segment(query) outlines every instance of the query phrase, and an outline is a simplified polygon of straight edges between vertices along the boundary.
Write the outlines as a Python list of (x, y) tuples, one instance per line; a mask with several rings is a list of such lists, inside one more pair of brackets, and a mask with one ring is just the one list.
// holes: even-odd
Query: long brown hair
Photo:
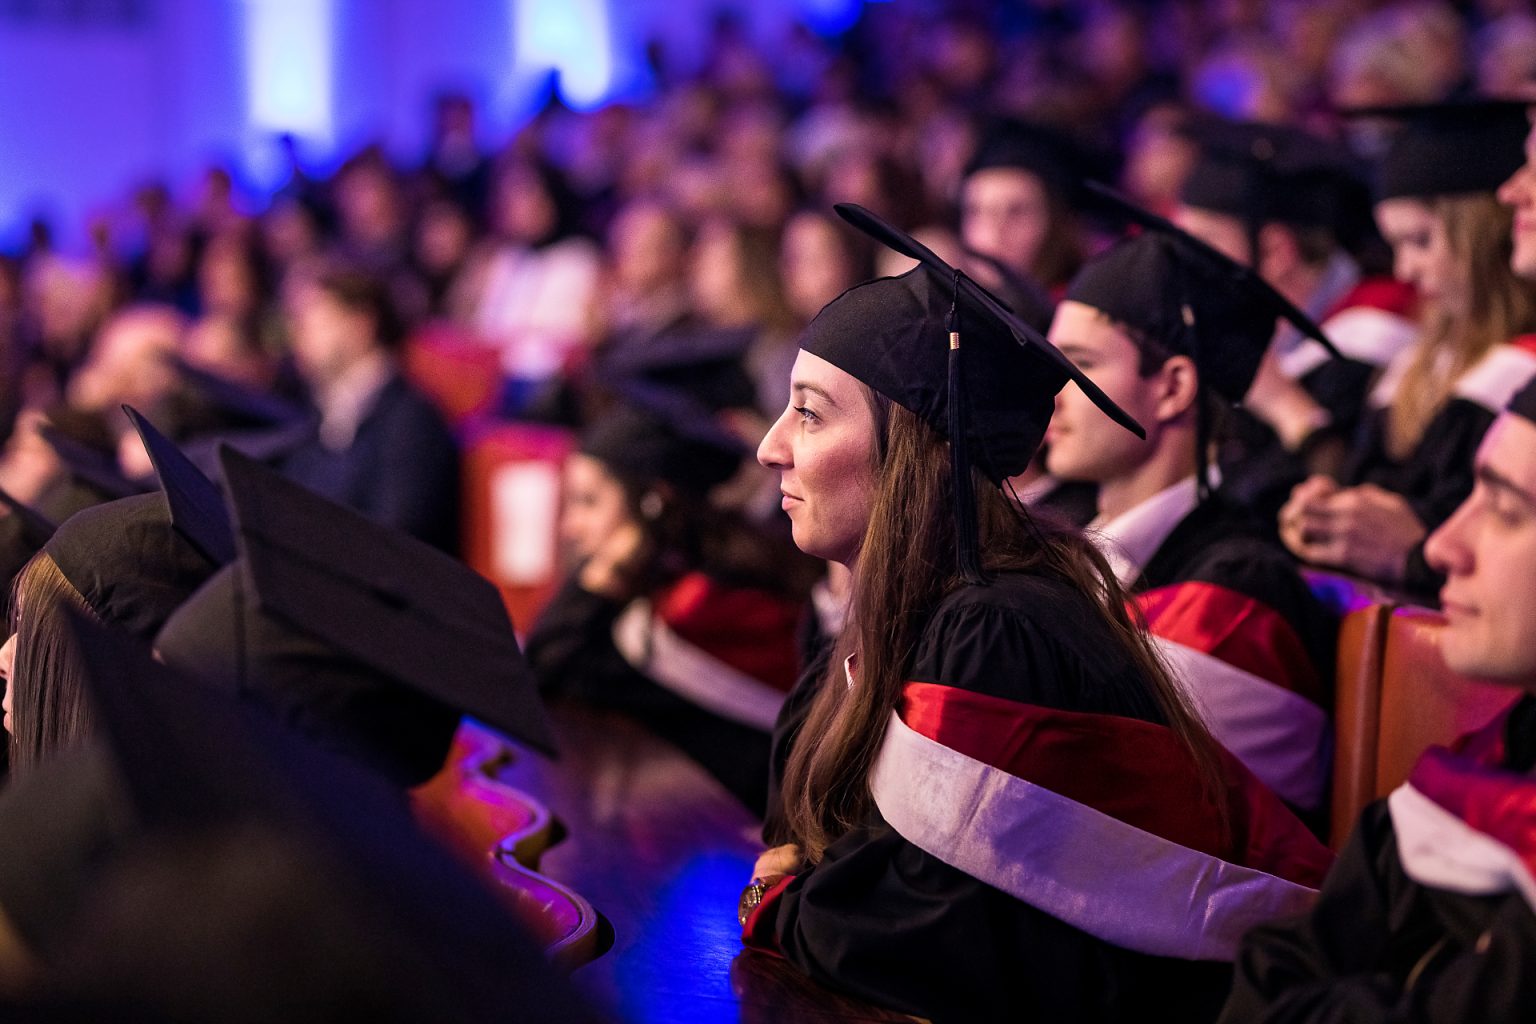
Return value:
[[(815, 864), (832, 841), (866, 819), (873, 803), (867, 780), (927, 619), (944, 596), (962, 585), (957, 571), (947, 443), (915, 414), (870, 392), (876, 411), (878, 481), (870, 519), (855, 567), (852, 611), (835, 647), (833, 659), (787, 763), (783, 791), (789, 835)], [(977, 473), (974, 481), (982, 550), (987, 571), (1030, 573), (1061, 581), (1090, 596), (1112, 639), (1126, 651), (1148, 686), (1167, 723), (1189, 751), (1206, 786), (1206, 795), (1220, 814), (1227, 798), (1216, 745), (1151, 648), (1143, 626), (1107, 563), (1091, 542), (1073, 530), (1030, 515)], [(858, 651), (858, 686), (842, 685), (843, 659)]]
[(17, 640), (13, 672), (8, 684), (12, 689), (12, 734), (10, 749), (10, 770), (17, 777), (60, 752), (76, 745), (92, 733), (92, 719), (84, 682), (84, 670), (67, 635), (63, 611), (67, 607), (91, 619), (98, 619), (78, 590), (69, 581), (48, 554), (33, 557), (16, 576), (12, 588), (10, 618)]
[(1424, 333), (1387, 409), (1387, 449), (1394, 458), (1407, 458), (1417, 446), (1429, 424), (1447, 402), (1459, 377), (1496, 346), (1536, 327), (1536, 287), (1516, 276), (1510, 268), (1512, 245), (1512, 212), (1488, 192), (1469, 195), (1440, 197), (1428, 203), (1446, 233), (1452, 264), (1459, 271), (1465, 314), (1454, 314), (1439, 304), (1425, 309)]

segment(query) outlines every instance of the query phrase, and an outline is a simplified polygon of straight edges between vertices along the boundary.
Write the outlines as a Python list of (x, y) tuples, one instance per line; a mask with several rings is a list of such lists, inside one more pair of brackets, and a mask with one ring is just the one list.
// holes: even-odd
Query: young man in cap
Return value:
[(1441, 595), (1447, 619), (1440, 652), (1453, 671), (1526, 691), (1508, 712), (1448, 750), (1437, 746), (1423, 755), (1405, 784), (1367, 809), (1313, 911), (1304, 919), (1255, 929), (1244, 944), (1224, 1021), (1321, 1020), (1510, 1021), (1536, 1017), (1536, 977), (1528, 970), (1536, 951), (1536, 781), (1536, 648), (1528, 641), (1536, 627), (1536, 388), (1526, 387), (1486, 434), (1477, 454), (1477, 482), (1469, 499), (1428, 540), (1426, 557), (1447, 579)]
[[(1062, 390), (1047, 438), (1049, 470), (1061, 478), (1093, 481), (1099, 488), (1098, 518), (1089, 526), (1120, 581), (1134, 594), (1166, 656), (1198, 696), (1214, 734), (1282, 797), (1301, 811), (1320, 812), (1326, 800), (1331, 734), (1327, 714), (1333, 623), (1309, 592), (1288, 556), (1213, 486), (1208, 459), (1226, 407), (1244, 396), (1283, 307), (1258, 277), (1158, 218), (1149, 219), (1154, 229), (1122, 243), (1085, 267), (1073, 281), (1051, 327), (1050, 339), (1147, 428), (1145, 441), (1114, 429), (1077, 388)], [(1310, 334), (1317, 329), (1290, 309)]]
[(1291, 327), (1281, 326), (1268, 359), (1261, 364), (1241, 415), (1244, 489), (1256, 503), (1270, 503), (1305, 471), (1325, 472), (1338, 462), (1343, 441), (1352, 436), (1372, 375), (1417, 338), (1414, 289), (1387, 276), (1367, 275), (1343, 247), (1343, 239), (1369, 221), (1369, 197), (1347, 154), (1304, 132), (1272, 125), (1220, 123), (1195, 131), (1201, 153), (1182, 189), (1174, 219), (1184, 229), (1255, 272), (1317, 322), (1343, 358), (1335, 358)]

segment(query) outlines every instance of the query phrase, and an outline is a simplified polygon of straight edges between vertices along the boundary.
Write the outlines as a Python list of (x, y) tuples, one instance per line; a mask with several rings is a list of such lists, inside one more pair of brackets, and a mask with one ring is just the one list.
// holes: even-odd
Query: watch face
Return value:
[(769, 887), (765, 882), (754, 880), (743, 892), (738, 905), (738, 915), (739, 923), (744, 926), (751, 914), (760, 904)]

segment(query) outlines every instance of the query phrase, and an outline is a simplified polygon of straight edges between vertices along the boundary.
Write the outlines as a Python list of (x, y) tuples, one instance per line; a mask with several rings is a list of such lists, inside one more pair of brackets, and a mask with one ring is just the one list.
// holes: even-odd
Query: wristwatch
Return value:
[(761, 903), (767, 891), (771, 888), (773, 883), (760, 878), (754, 878), (750, 884), (743, 890), (738, 906), (738, 921), (744, 927), (752, 913)]

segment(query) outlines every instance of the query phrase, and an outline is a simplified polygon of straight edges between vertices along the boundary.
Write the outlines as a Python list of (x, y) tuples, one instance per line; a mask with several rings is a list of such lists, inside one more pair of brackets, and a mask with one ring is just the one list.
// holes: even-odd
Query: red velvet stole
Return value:
[(1296, 629), (1278, 611), (1253, 598), (1217, 584), (1193, 581), (1152, 589), (1135, 597), (1153, 635), (1214, 656), (1234, 667), (1282, 687), (1320, 705), (1325, 703), (1323, 684)]
[(1316, 889), (1333, 860), (1332, 855), (1262, 783), (1232, 755), (1218, 748), (1226, 787), (1228, 830), (1224, 838), (1216, 809), (1206, 795), (1194, 762), (1171, 729), (1125, 717), (1048, 709), (933, 683), (908, 682), (897, 710), (910, 728), (944, 746), (1180, 846)]

